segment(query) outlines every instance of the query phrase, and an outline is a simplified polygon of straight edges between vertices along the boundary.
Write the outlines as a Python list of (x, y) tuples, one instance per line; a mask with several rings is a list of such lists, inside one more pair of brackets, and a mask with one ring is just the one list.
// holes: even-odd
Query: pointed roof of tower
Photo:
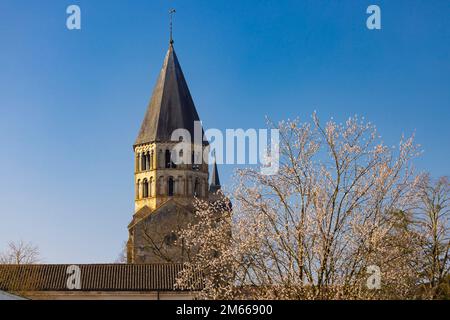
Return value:
[(214, 158), (213, 169), (212, 171), (210, 187), (210, 192), (215, 192), (221, 189), (221, 186), (219, 177), (218, 170), (215, 157)]
[(183, 73), (173, 46), (173, 41), (171, 41), (148, 107), (137, 138), (134, 145), (136, 145), (158, 141), (169, 141), (173, 131), (180, 128), (187, 129), (191, 135), (191, 139), (194, 139), (194, 121), (200, 121), (199, 117), (185, 79)]

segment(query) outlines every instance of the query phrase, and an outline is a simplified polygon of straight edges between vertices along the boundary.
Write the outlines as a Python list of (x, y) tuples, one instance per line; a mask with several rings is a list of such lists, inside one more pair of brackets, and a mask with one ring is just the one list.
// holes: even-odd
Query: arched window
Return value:
[(149, 193), (148, 191), (149, 197), (153, 197), (154, 195), (153, 179), (153, 177), (150, 177), (149, 184)]
[(168, 196), (173, 196), (174, 194), (174, 179), (171, 175), (168, 179)]
[(139, 169), (140, 163), (140, 155), (141, 154), (137, 153), (135, 155), (135, 171), (138, 172), (139, 172), (140, 168)]
[(195, 170), (199, 170), (200, 168), (199, 164), (195, 163), (197, 162), (195, 161), (199, 159), (199, 154), (197, 154), (193, 152), (192, 153), (191, 159), (192, 163), (192, 169)]
[(173, 163), (172, 158), (171, 152), (170, 150), (166, 150), (165, 153), (165, 168), (176, 168), (176, 166), (174, 162)]
[(194, 184), (194, 196), (198, 196), (196, 197), (200, 196), (200, 183), (198, 178), (196, 178)]
[(148, 152), (145, 153), (146, 163), (146, 170), (149, 170), (150, 168), (150, 153)]
[(145, 171), (146, 169), (146, 157), (145, 153), (141, 153), (141, 171)]
[(166, 150), (165, 153), (165, 168), (170, 168), (171, 166), (171, 162), (170, 155), (171, 157), (170, 150)]
[(149, 188), (148, 187), (148, 183), (147, 179), (144, 179), (143, 184), (143, 198), (147, 198), (148, 196), (148, 192)]
[(160, 149), (158, 153), (158, 159), (157, 157), (156, 167), (158, 168), (162, 168), (164, 167), (164, 163), (163, 154), (162, 150)]
[(135, 194), (136, 192), (136, 199), (140, 199), (140, 182), (141, 184), (140, 180), (137, 180), (136, 185)]

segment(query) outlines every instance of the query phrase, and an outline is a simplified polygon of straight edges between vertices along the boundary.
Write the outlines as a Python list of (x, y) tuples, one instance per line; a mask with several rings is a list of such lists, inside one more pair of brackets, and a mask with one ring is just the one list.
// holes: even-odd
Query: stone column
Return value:
[(149, 152), (150, 162), (150, 168), (151, 170), (155, 168), (154, 163), (154, 154), (153, 150)]
[(138, 171), (142, 171), (142, 153), (139, 153), (138, 156)]

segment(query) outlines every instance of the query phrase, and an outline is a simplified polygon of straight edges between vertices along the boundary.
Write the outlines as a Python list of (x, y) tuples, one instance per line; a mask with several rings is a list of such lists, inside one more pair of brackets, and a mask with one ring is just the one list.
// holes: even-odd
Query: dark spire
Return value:
[(213, 168), (211, 178), (210, 188), (210, 192), (216, 192), (221, 189), (221, 186), (218, 171), (215, 155), (213, 157)]
[(147, 110), (137, 138), (135, 144), (136, 145), (158, 141), (170, 141), (171, 134), (175, 130), (181, 128), (187, 129), (191, 135), (191, 139), (194, 139), (194, 121), (200, 121), (199, 117), (190, 93), (175, 51), (172, 44), (170, 44)]

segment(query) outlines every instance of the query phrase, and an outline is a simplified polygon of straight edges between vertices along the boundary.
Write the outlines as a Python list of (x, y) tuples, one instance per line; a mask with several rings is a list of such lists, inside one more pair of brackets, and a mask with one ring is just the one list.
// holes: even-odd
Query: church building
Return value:
[[(217, 199), (220, 184), (217, 166), (214, 161), (212, 173), (210, 178), (208, 163), (196, 161), (203, 156), (197, 151), (190, 153), (191, 160), (181, 164), (174, 164), (172, 149), (179, 141), (171, 141), (172, 133), (177, 129), (185, 129), (194, 138), (194, 123), (200, 120), (186, 82), (171, 39), (164, 61), (139, 132), (133, 146), (134, 154), (135, 210), (128, 228), (129, 236), (127, 247), (127, 264), (117, 264), (0, 265), (0, 290), (16, 294), (31, 299), (188, 299), (193, 297), (192, 292), (176, 289), (174, 286), (177, 275), (183, 268), (183, 262), (189, 260), (189, 252), (178, 239), (178, 232), (189, 223), (193, 221), (194, 211), (193, 203), (196, 198), (207, 200)], [(191, 150), (203, 150), (209, 146), (206, 141), (202, 141), (200, 147), (193, 144)]]
[[(194, 161), (202, 158), (204, 149), (208, 146), (207, 142), (203, 142), (199, 145), (195, 146), (193, 142), (190, 148), (191, 156), (186, 164), (176, 165), (172, 158), (173, 154), (172, 150), (179, 142), (171, 139), (173, 133), (178, 129), (186, 129), (193, 141), (195, 122), (201, 123), (171, 39), (165, 59), (134, 146), (135, 160), (135, 212), (129, 227), (129, 237), (127, 249), (128, 263), (181, 263), (187, 259), (189, 254), (181, 244), (177, 244), (178, 232), (192, 221), (194, 198), (209, 199), (220, 189), (217, 167), (214, 161), (211, 185), (208, 184), (209, 174), (209, 165), (203, 161)], [(187, 151), (181, 149), (179, 157), (183, 157), (182, 153)]]

